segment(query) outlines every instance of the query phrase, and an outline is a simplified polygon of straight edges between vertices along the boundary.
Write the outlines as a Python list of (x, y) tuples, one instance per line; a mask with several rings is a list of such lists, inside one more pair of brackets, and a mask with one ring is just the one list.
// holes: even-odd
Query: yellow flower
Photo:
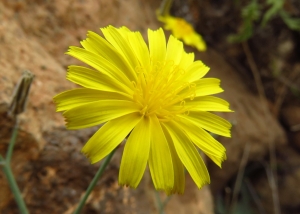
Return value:
[(185, 21), (184, 19), (175, 17), (168, 15), (166, 16), (162, 16), (158, 15), (158, 19), (165, 24), (164, 28), (172, 31), (172, 33), (176, 38), (181, 39), (188, 45), (195, 47), (200, 51), (206, 51), (206, 44), (202, 37), (202, 36), (195, 32), (194, 27), (193, 29), (192, 25)]
[(132, 32), (125, 27), (117, 29), (111, 26), (101, 29), (105, 38), (93, 32), (88, 32), (88, 38), (81, 42), (83, 48), (75, 47), (70, 47), (67, 53), (87, 64), (92, 68), (72, 65), (68, 68), (67, 79), (84, 87), (67, 91), (53, 97), (57, 107), (57, 111), (64, 111), (63, 115), (66, 120), (66, 126), (70, 129), (79, 129), (104, 124), (89, 140), (81, 150), (93, 163), (98, 162), (106, 156), (121, 143), (126, 136), (130, 133), (125, 145), (119, 173), (119, 184), (137, 188), (148, 163), (155, 189), (164, 190), (168, 194), (184, 192), (185, 179), (184, 172), (185, 167), (199, 188), (210, 182), (209, 174), (203, 161), (197, 150), (198, 147), (219, 166), (226, 159), (225, 148), (206, 131), (210, 131), (220, 135), (230, 137), (231, 123), (207, 111), (230, 112), (229, 105), (226, 101), (210, 95), (222, 92), (219, 79), (211, 78), (202, 78), (210, 69), (200, 61), (194, 61), (194, 54), (185, 52), (180, 41), (171, 36), (167, 43), (162, 29), (154, 31), (148, 30), (149, 47), (145, 42), (139, 32)]

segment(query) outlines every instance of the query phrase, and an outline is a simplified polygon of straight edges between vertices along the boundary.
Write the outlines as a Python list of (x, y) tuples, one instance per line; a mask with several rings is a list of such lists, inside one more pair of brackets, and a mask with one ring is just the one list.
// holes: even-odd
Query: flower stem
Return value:
[(99, 168), (91, 183), (89, 185), (86, 191), (84, 196), (81, 199), (74, 213), (75, 214), (79, 214), (81, 211), (88, 197), (95, 186), (100, 177), (103, 173), (105, 169), (110, 161), (116, 149), (114, 149), (105, 159), (104, 161)]
[(169, 196), (162, 202), (158, 191), (155, 191), (155, 197), (157, 202), (158, 212), (160, 214), (165, 214), (164, 209), (166, 205), (171, 198), (171, 196)]
[(16, 118), (16, 121), (15, 126), (14, 126), (12, 135), (8, 148), (6, 155), (6, 161), (9, 165), (10, 164), (13, 151), (13, 150), (16, 140), (18, 133), (19, 124), (18, 126), (18, 121)]
[(173, 0), (163, 0), (160, 6), (159, 11), (159, 15), (164, 16), (165, 16), (169, 15), (171, 6), (173, 2)]
[(22, 197), (22, 195), (19, 189), (8, 162), (4, 162), (4, 160), (2, 156), (0, 156), (0, 161), (3, 161), (3, 171), (6, 176), (10, 187), (12, 192), (13, 192), (16, 202), (19, 208), (20, 213), (23, 214), (27, 214), (29, 213), (26, 206), (24, 201)]
[(11, 159), (13, 150), (17, 136), (18, 132), (18, 121), (16, 121), (16, 123), (14, 127), (11, 139), (9, 145), (8, 150), (6, 155), (6, 159), (4, 159), (0, 154), (0, 160), (1, 166), (6, 177), (8, 181), (10, 187), (20, 211), (20, 213), (24, 214), (28, 214), (29, 213), (27, 209), (27, 208), (17, 184), (11, 169), (10, 164)]

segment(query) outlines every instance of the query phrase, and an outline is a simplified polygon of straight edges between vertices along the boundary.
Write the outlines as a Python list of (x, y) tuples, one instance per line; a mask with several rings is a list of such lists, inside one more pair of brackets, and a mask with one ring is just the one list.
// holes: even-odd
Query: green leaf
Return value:
[(281, 9), (282, 9), (284, 2), (284, 0), (268, 0), (267, 3), (267, 4), (271, 5), (271, 6), (264, 15), (263, 18), (261, 25), (264, 26), (265, 26), (267, 22), (277, 14), (278, 14)]
[(231, 35), (228, 37), (228, 41), (231, 42), (242, 42), (248, 40), (253, 34), (253, 22), (258, 20), (260, 16), (261, 12), (260, 11), (260, 6), (257, 2), (257, 0), (252, 0), (247, 6), (243, 8), (242, 12), (243, 24), (239, 33), (235, 35)]
[(279, 14), (280, 14), (281, 17), (287, 26), (292, 30), (300, 31), (300, 18), (292, 18), (286, 11), (282, 10), (281, 10)]

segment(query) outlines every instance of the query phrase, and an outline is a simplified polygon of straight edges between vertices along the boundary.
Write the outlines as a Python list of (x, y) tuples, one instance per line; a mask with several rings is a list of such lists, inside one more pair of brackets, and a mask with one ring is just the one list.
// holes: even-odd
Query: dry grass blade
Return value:
[[(242, 43), (243, 49), (247, 58), (247, 60), (255, 80), (255, 81), (261, 101), (261, 105), (264, 112), (267, 114), (269, 110), (265, 102), (266, 98), (262, 82), (259, 71), (253, 57), (247, 42), (243, 42), (245, 43)], [(269, 146), (270, 162), (271, 170), (271, 174), (270, 185), (272, 192), (273, 203), (274, 209), (274, 214), (280, 214), (280, 208), (278, 192), (277, 177), (277, 170), (276, 172), (277, 163), (274, 145), (274, 143), (270, 141)]]
[(236, 205), (242, 182), (245, 169), (248, 160), (250, 148), (250, 144), (248, 142), (245, 146), (241, 162), (239, 168), (236, 181), (235, 184), (233, 192), (233, 194), (231, 202), (229, 209), (229, 213), (233, 213), (234, 210)]
[(254, 203), (255, 203), (259, 213), (262, 214), (266, 214), (266, 213), (260, 199), (252, 185), (249, 179), (247, 178), (246, 177), (245, 182), (247, 187), (254, 201)]
[(274, 113), (276, 117), (279, 115), (279, 112), (283, 103), (286, 93), (287, 95), (288, 88), (293, 88), (299, 91), (300, 91), (299, 87), (297, 85), (290, 81), (291, 80), (296, 78), (298, 74), (298, 70), (296, 69), (294, 69), (291, 73), (288, 78), (281, 76), (277, 78), (278, 81), (282, 83), (282, 85), (279, 89), (277, 94), (277, 98), (274, 105)]

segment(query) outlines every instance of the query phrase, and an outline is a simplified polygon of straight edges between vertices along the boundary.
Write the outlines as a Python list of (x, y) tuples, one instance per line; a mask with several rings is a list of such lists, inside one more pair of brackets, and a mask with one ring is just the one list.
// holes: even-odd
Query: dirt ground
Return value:
[[(280, 15), (276, 14), (262, 27), (263, 16), (272, 7), (264, 1), (259, 1), (259, 9), (257, 17), (251, 24), (252, 34), (247, 40), (235, 42), (229, 41), (230, 36), (235, 35), (242, 31), (246, 22), (242, 17), (251, 1), (175, 0), (170, 12), (189, 21), (207, 42), (208, 50), (200, 53), (194, 48), (186, 47), (187, 52), (195, 52), (196, 58), (201, 60), (211, 68), (209, 76), (220, 78), (225, 92), (219, 96), (229, 101), (234, 113), (220, 114), (233, 124), (232, 138), (217, 137), (219, 141), (225, 145), (228, 159), (220, 169), (207, 159), (208, 170), (211, 176), (211, 183), (199, 191), (188, 175), (184, 196), (176, 195), (166, 198), (165, 194), (155, 192), (148, 170), (139, 186), (136, 190), (118, 186), (117, 178), (123, 146), (119, 148), (89, 199), (82, 213), (164, 213), (220, 213), (248, 214), (255, 213), (295, 214), (300, 213), (300, 89), (300, 32), (287, 26)], [(162, 26), (156, 19), (155, 12), (162, 1), (156, 0), (72, 0), (68, 1), (52, 0), (5, 0), (0, 2), (0, 152), (4, 156), (10, 138), (14, 122), (7, 114), (8, 106), (16, 83), (24, 70), (29, 70), (35, 75), (26, 112), (20, 116), (20, 129), (12, 162), (13, 170), (30, 213), (72, 213), (100, 164), (91, 165), (80, 152), (81, 148), (99, 127), (75, 131), (66, 130), (62, 115), (56, 112), (51, 97), (65, 90), (78, 87), (66, 80), (66, 66), (82, 64), (75, 59), (64, 54), (70, 46), (79, 46), (89, 30), (99, 32), (99, 28), (109, 25), (120, 26), (124, 25), (133, 30), (141, 31), (145, 39), (148, 28), (156, 29)], [(19, 213), (2, 172), (0, 172), (0, 214)], [(296, 0), (286, 0), (280, 10), (284, 10), (294, 18), (300, 18), (300, 3)], [(157, 197), (166, 202), (163, 211), (159, 212)]]

